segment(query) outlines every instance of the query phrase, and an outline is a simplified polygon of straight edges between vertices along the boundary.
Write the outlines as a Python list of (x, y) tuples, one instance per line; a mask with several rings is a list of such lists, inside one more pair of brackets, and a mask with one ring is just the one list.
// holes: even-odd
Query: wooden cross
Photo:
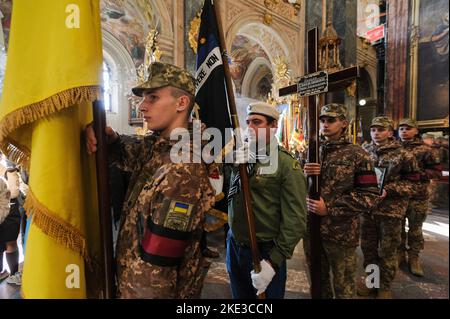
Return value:
[[(321, 296), (320, 278), (321, 280), (321, 255), (320, 216), (312, 213), (308, 213), (309, 223), (310, 261), (311, 298), (320, 300)], [(324, 105), (324, 93), (315, 95), (311, 95), (307, 97), (309, 133), (308, 162), (313, 163), (319, 163), (319, 118), (320, 108)], [(340, 90), (347, 88), (358, 76), (358, 66), (353, 66), (328, 74), (328, 92)], [(309, 75), (318, 71), (318, 28), (314, 28), (308, 31), (307, 60), (308, 64), (307, 71)], [(320, 176), (309, 176), (308, 196), (313, 199), (320, 200)], [(283, 96), (297, 93), (297, 84), (279, 89), (279, 96)]]

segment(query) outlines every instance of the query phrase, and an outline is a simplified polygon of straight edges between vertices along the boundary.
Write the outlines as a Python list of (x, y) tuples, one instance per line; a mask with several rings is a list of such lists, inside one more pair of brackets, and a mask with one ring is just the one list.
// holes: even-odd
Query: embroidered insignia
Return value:
[(189, 228), (190, 217), (193, 207), (193, 205), (186, 203), (178, 201), (171, 201), (169, 206), (169, 210), (164, 222), (164, 226), (168, 228), (176, 230), (185, 231)]
[(175, 202), (173, 209), (174, 212), (186, 214), (188, 212), (189, 206), (188, 204), (185, 204), (181, 202)]

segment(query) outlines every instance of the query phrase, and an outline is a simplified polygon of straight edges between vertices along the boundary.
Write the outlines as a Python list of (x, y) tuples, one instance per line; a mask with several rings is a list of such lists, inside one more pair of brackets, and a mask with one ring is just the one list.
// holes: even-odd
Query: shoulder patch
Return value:
[(169, 210), (166, 216), (164, 223), (164, 227), (181, 231), (186, 231), (188, 228), (190, 220), (190, 216), (194, 205), (183, 202), (171, 200), (169, 207)]

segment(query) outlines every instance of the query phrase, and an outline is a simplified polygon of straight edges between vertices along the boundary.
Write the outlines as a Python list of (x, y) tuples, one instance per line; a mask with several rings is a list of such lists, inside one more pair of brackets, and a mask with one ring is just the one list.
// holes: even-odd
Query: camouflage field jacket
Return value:
[(214, 204), (214, 192), (209, 182), (205, 163), (184, 164), (171, 162), (170, 155), (171, 146), (177, 143), (153, 134), (142, 138), (122, 136), (110, 147), (110, 160), (124, 170), (133, 172), (124, 205), (116, 251), (119, 298), (198, 298), (209, 264), (202, 256), (199, 245), (206, 211)]
[(338, 141), (327, 141), (323, 142), (320, 148), (321, 164), (321, 196), (326, 203), (328, 214), (321, 218), (321, 234), (323, 239), (332, 241), (345, 246), (357, 246), (359, 242), (359, 214), (367, 211), (377, 203), (379, 196), (376, 177), (372, 161), (368, 155), (360, 146), (351, 144), (343, 138)]
[(442, 167), (440, 163), (439, 155), (429, 146), (423, 143), (421, 139), (417, 138), (411, 141), (403, 141), (401, 142), (403, 146), (409, 153), (413, 155), (416, 160), (420, 170), (420, 182), (417, 187), (419, 187), (421, 191), (414, 199), (424, 199), (428, 198), (428, 187), (430, 179), (439, 179), (442, 174)]
[(409, 198), (420, 195), (420, 170), (414, 157), (406, 151), (398, 141), (391, 139), (386, 145), (378, 146), (372, 142), (363, 146), (373, 160), (375, 167), (385, 169), (386, 173), (384, 188), (388, 195), (382, 200), (376, 208), (371, 211), (372, 214), (399, 218), (403, 218), (405, 215)]

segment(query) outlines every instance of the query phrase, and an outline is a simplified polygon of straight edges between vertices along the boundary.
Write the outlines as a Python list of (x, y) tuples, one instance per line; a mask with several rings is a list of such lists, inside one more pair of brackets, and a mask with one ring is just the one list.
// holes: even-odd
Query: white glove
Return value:
[(257, 295), (259, 295), (263, 293), (272, 280), (275, 274), (275, 270), (273, 268), (266, 260), (262, 260), (260, 264), (261, 264), (261, 270), (259, 273), (255, 273), (253, 269), (251, 272), (252, 283), (255, 289), (257, 289)]
[(224, 176), (220, 174), (218, 170), (216, 170), (209, 174), (209, 179), (210, 183), (214, 190), (216, 196), (221, 193), (222, 193), (223, 189)]

